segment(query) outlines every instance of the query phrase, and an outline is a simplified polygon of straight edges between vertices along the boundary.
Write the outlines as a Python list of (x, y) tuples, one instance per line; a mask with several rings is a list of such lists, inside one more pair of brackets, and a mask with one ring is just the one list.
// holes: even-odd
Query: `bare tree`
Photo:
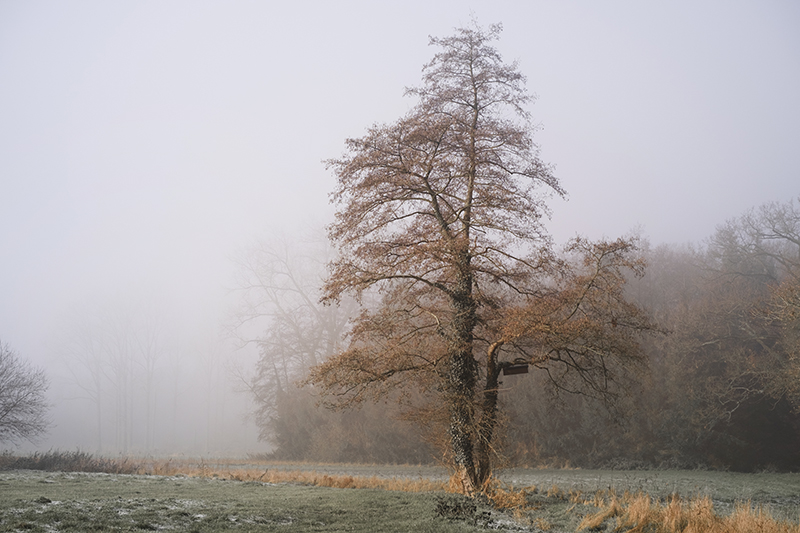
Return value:
[(59, 341), (67, 371), (70, 375), (73, 382), (81, 391), (78, 398), (87, 399), (94, 405), (94, 415), (96, 427), (96, 452), (101, 453), (105, 451), (103, 438), (104, 418), (103, 397), (106, 387), (106, 371), (104, 358), (105, 342), (97, 333), (96, 325), (91, 323), (89, 317), (84, 317), (82, 322), (71, 327)]
[(135, 355), (135, 361), (139, 368), (139, 373), (144, 384), (144, 396), (145, 438), (144, 449), (149, 452), (155, 445), (156, 436), (155, 431), (158, 407), (157, 388), (157, 379), (160, 369), (159, 364), (164, 355), (165, 349), (165, 322), (155, 308), (147, 308), (140, 312), (133, 336), (133, 344)]
[(324, 301), (333, 302), (350, 293), (359, 298), (376, 290), (383, 302), (375, 309), (366, 308), (355, 324), (348, 348), (314, 369), (309, 380), (347, 404), (397, 389), (420, 388), (445, 408), (455, 480), (467, 494), (479, 489), (490, 476), (500, 372), (515, 365), (533, 365), (545, 369), (564, 389), (584, 389), (606, 395), (616, 374), (610, 360), (640, 357), (630, 332), (649, 327), (639, 310), (622, 299), (623, 270), (640, 270), (631, 241), (592, 244), (577, 240), (571, 248), (581, 259), (574, 265), (556, 258), (541, 221), (547, 213), (546, 196), (564, 194), (550, 167), (540, 160), (525, 106), (530, 100), (516, 64), (506, 65), (492, 44), (502, 29), (498, 24), (484, 31), (478, 27), (457, 29), (455, 36), (430, 41), (441, 49), (424, 68), (422, 87), (406, 90), (420, 102), (396, 124), (372, 127), (364, 137), (347, 141), (348, 153), (329, 164), (339, 179), (333, 199), (340, 207), (329, 233), (340, 254), (325, 285)]
[(712, 266), (720, 276), (734, 279), (740, 286), (747, 286), (753, 294), (750, 304), (735, 325), (743, 337), (756, 345), (756, 350), (764, 354), (756, 367), (742, 373), (757, 384), (750, 388), (760, 393), (765, 386), (776, 397), (786, 397), (800, 411), (800, 205), (793, 199), (785, 203), (771, 202), (754, 209), (720, 227), (710, 243), (713, 260)]
[[(654, 338), (647, 348), (653, 383), (640, 402), (653, 414), (647, 422), (652, 439), (660, 457), (670, 457), (683, 464), (709, 464), (744, 469), (795, 465), (797, 460), (780, 451), (780, 446), (797, 441), (797, 420), (790, 407), (800, 407), (800, 320), (800, 210), (795, 200), (783, 203), (771, 202), (721, 224), (705, 246), (688, 248), (661, 247), (650, 254), (651, 267), (643, 284), (637, 282), (641, 303), (651, 309), (670, 334)], [(782, 433), (780, 440), (769, 434), (766, 428)]]
[(15, 442), (23, 439), (33, 440), (47, 430), (49, 423), (46, 415), (48, 406), (45, 395), (49, 384), (43, 370), (34, 367), (19, 358), (17, 354), (7, 345), (0, 342), (0, 442)]
[(320, 363), (339, 350), (355, 306), (351, 303), (338, 307), (324, 306), (319, 301), (326, 263), (331, 259), (332, 250), (322, 235), (322, 238), (277, 238), (267, 242), (261, 242), (241, 254), (236, 261), (238, 268), (237, 288), (241, 295), (240, 306), (232, 315), (228, 325), (229, 331), (241, 345), (256, 344), (260, 355), (254, 376), (240, 374), (239, 379), (255, 401), (255, 421), (260, 430), (260, 439), (266, 441), (276, 441), (276, 426), (283, 415), (280, 407), (286, 400), (286, 395), (296, 392), (294, 388), (307, 374), (309, 368)]
[[(134, 446), (144, 451), (150, 451), (155, 447), (157, 438), (156, 430), (158, 415), (158, 383), (164, 356), (167, 351), (169, 335), (164, 315), (153, 301), (137, 303), (110, 302), (94, 309), (75, 309), (59, 340), (59, 351), (73, 383), (81, 392), (71, 399), (88, 399), (94, 406), (97, 434), (97, 451), (115, 450), (126, 452)], [(114, 439), (107, 438), (112, 429)]]

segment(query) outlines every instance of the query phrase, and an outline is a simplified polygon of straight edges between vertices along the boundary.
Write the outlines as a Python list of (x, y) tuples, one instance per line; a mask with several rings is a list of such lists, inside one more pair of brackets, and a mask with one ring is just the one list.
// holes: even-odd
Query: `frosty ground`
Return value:
[(413, 493), (368, 489), (339, 489), (307, 486), (287, 483), (275, 484), (177, 476), (131, 475), (87, 473), (62, 473), (31, 471), (0, 472), (0, 531), (148, 531), (165, 530), (206, 532), (223, 531), (361, 531), (467, 532), (480, 530), (491, 521), (502, 530), (513, 531), (521, 528), (503, 526), (504, 519), (499, 515), (493, 520), (486, 516), (481, 521), (445, 518), (436, 514), (436, 495), (429, 493)]
[[(373, 489), (345, 489), (311, 486), (299, 483), (270, 483), (234, 480), (215, 474), (209, 477), (49, 472), (26, 470), (0, 471), (0, 531), (268, 531), (474, 531), (490, 529), (505, 531), (575, 531), (580, 520), (597, 509), (576, 502), (575, 494), (589, 495), (600, 491), (643, 492), (662, 499), (676, 493), (687, 498), (709, 496), (719, 514), (730, 512), (738, 501), (768, 508), (776, 516), (796, 522), (800, 517), (800, 474), (745, 474), (699, 471), (609, 471), (517, 469), (500, 472), (499, 477), (504, 486), (537, 487), (531, 501), (531, 510), (522, 521), (482, 503), (473, 508), (461, 505), (460, 497), (436, 491), (414, 493)], [(422, 466), (255, 464), (227, 463), (231, 471), (244, 469), (297, 471), (305, 469), (331, 476), (343, 475), (442, 480), (448, 475), (444, 469)], [(209, 463), (198, 463), (202, 468), (210, 469)], [(457, 509), (450, 514), (441, 510)]]

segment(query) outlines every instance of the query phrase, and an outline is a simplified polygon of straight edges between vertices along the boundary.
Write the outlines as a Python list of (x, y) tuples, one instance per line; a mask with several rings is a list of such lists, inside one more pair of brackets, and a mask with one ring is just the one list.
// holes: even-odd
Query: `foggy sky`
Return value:
[[(147, 1), (111, 2), (3, 0), (0, 11), (0, 339), (37, 364), (56, 370), (60, 352), (57, 332), (80, 310), (146, 297), (159, 302), (172, 324), (190, 338), (216, 328), (230, 303), (231, 257), (256, 239), (311, 229), (329, 222), (333, 211), (327, 200), (335, 182), (321, 161), (341, 155), (345, 138), (361, 136), (371, 124), (397, 120), (414, 102), (402, 96), (404, 87), (419, 84), (421, 67), (433, 56), (427, 36), (446, 36), (475, 17), (482, 26), (500, 21), (505, 28), (497, 45), (507, 61), (517, 60), (537, 101), (531, 108), (542, 153), (569, 194), (568, 201), (553, 200), (550, 230), (559, 243), (574, 235), (617, 237), (638, 228), (652, 243), (701, 241), (724, 221), (766, 201), (785, 201), (800, 194), (800, 6), (794, 1), (545, 2), (459, 1), (347, 2)], [(61, 422), (62, 448), (72, 446)], [(55, 386), (53, 403), (65, 403)]]

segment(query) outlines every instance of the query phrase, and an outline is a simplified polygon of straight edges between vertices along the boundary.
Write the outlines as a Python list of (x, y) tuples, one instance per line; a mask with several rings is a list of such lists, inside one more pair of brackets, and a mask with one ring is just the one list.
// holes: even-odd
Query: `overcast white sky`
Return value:
[(765, 201), (786, 201), (800, 194), (800, 3), (792, 0), (712, 1), (342, 1), (70, 1), (0, 0), (0, 338), (26, 356), (38, 361), (55, 320), (71, 309), (117, 295), (150, 291), (169, 301), (178, 314), (217, 313), (219, 295), (230, 279), (230, 255), (258, 237), (326, 223), (332, 212), (327, 198), (335, 183), (320, 161), (340, 155), (345, 137), (361, 136), (372, 123), (394, 121), (411, 105), (402, 88), (419, 83), (421, 66), (433, 55), (427, 36), (445, 36), (474, 16), (483, 25), (501, 22), (505, 28), (498, 46), (507, 61), (517, 60), (537, 98), (531, 114), (542, 129), (535, 137), (569, 194), (569, 201), (553, 200), (551, 231), (559, 242), (575, 234), (613, 237), (638, 227), (654, 243), (703, 240), (721, 222)]

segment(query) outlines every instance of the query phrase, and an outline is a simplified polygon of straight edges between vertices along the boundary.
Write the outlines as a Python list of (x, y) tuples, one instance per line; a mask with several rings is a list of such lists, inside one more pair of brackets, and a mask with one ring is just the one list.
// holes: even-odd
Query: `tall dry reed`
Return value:
[(610, 526), (614, 532), (635, 533), (642, 532), (665, 533), (800, 533), (800, 525), (775, 519), (767, 509), (747, 503), (738, 504), (733, 513), (727, 516), (720, 516), (715, 513), (713, 503), (708, 496), (689, 500), (683, 500), (675, 495), (663, 502), (654, 500), (648, 495), (639, 493), (634, 495), (626, 494), (621, 497), (612, 494), (608, 500), (600, 505), (601, 509), (596, 513), (586, 516), (578, 526), (578, 530), (596, 530)]

